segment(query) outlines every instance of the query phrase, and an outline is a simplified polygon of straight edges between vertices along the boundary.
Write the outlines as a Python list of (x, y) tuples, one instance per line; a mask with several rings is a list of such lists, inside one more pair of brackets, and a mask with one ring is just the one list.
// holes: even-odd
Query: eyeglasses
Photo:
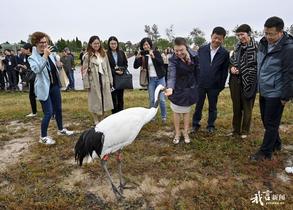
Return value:
[(38, 44), (47, 44), (47, 41), (42, 41), (44, 42), (38, 42)]
[(264, 32), (264, 35), (268, 37), (274, 37), (279, 33), (277, 32)]
[(239, 33), (236, 33), (236, 35), (239, 39), (239, 37), (242, 37), (249, 34), (242, 32)]

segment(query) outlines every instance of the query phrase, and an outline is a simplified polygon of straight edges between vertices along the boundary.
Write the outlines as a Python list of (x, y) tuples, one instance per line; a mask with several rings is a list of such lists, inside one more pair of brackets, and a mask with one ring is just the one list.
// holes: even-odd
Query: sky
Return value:
[(279, 16), (285, 21), (285, 28), (293, 24), (293, 0), (246, 0), (242, 1), (228, 0), (149, 0), (145, 1), (135, 0), (51, 0), (47, 1), (33, 0), (2, 0), (1, 4), (0, 39), (0, 43), (8, 41), (12, 44), (21, 40), (27, 41), (30, 34), (36, 31), (41, 31), (47, 33), (51, 38), (55, 42), (62, 37), (64, 39), (73, 39), (77, 37), (82, 41), (88, 41), (89, 37), (93, 35), (98, 35), (103, 41), (113, 35), (117, 37), (119, 41), (136, 43), (146, 36), (144, 29), (144, 25), (150, 25), (157, 24), (162, 38), (166, 38), (165, 30), (173, 24), (175, 36), (182, 36), (187, 37), (193, 28), (197, 27), (204, 31), (208, 41), (212, 30), (215, 26), (222, 26), (227, 30), (231, 31), (238, 25), (245, 23), (249, 24), (253, 29), (259, 31), (263, 30), (263, 25), (266, 19), (272, 16)]

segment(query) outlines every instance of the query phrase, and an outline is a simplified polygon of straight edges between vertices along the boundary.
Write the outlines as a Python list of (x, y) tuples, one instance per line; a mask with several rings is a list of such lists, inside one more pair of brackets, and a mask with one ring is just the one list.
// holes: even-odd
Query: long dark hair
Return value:
[(148, 43), (150, 46), (152, 50), (153, 46), (152, 41), (150, 38), (146, 37), (144, 38), (140, 41), (140, 50), (143, 50), (143, 46), (145, 42), (149, 42)]
[(102, 46), (102, 43), (99, 37), (95, 35), (93, 36), (91, 36), (88, 43), (87, 47), (87, 51), (89, 55), (90, 56), (94, 55), (95, 52), (91, 45), (95, 40), (98, 40), (100, 43), (100, 47), (98, 51), (102, 57), (105, 57), (105, 52)]
[(108, 51), (112, 51), (112, 50), (110, 46), (110, 42), (112, 41), (116, 41), (117, 43), (117, 47), (116, 51), (118, 52), (120, 49), (119, 48), (119, 44), (118, 40), (115, 36), (111, 36), (108, 40), (107, 46), (108, 50)]

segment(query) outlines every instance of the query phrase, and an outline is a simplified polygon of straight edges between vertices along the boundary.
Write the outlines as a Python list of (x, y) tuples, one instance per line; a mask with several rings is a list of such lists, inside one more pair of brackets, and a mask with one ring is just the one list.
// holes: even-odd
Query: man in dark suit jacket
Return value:
[(199, 48), (199, 63), (200, 69), (198, 93), (199, 98), (198, 99), (193, 117), (193, 132), (197, 131), (200, 126), (200, 122), (202, 115), (202, 111), (205, 99), (207, 94), (209, 105), (209, 112), (207, 130), (209, 133), (213, 133), (215, 130), (215, 121), (217, 117), (217, 102), (219, 93), (224, 89), (228, 73), (229, 59), (229, 54), (227, 50), (221, 46), (224, 40), (226, 33), (225, 29), (221, 27), (217, 27), (213, 29), (211, 37), (211, 43), (210, 43)]
[(12, 54), (11, 50), (7, 49), (6, 48), (4, 52), (5, 56), (5, 60), (4, 58), (3, 63), (5, 64), (5, 68), (8, 76), (9, 85), (8, 89), (10, 90), (14, 90), (18, 89), (18, 85), (16, 73), (15, 67), (17, 66), (17, 57)]

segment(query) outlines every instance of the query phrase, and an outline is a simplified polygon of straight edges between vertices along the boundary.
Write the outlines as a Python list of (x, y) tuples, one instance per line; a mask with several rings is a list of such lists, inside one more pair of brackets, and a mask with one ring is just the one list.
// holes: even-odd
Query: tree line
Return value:
[[(165, 35), (163, 38), (161, 35), (157, 24), (143, 26), (147, 37), (151, 38), (154, 44), (159, 50), (163, 50), (169, 47), (173, 47), (173, 41), (175, 37), (175, 30), (174, 25), (170, 25), (169, 27), (165, 29)], [(64, 48), (67, 47), (73, 52), (81, 52), (82, 48), (86, 48), (87, 42), (83, 42), (77, 37), (71, 40), (66, 40), (62, 38), (58, 39), (54, 44), (59, 52), (63, 51)], [(189, 45), (199, 47), (208, 42), (205, 37), (205, 33), (198, 27), (194, 27), (189, 34), (185, 37)], [(233, 50), (235, 45), (237, 42), (237, 38), (235, 35), (235, 31), (238, 26), (235, 26), (231, 34), (228, 30), (223, 44), (225, 48), (229, 50)], [(133, 43), (130, 41), (125, 42), (119, 42), (120, 48), (128, 54), (132, 55), (134, 51), (138, 50), (139, 46), (139, 43)], [(14, 50), (18, 49), (26, 42), (22, 40), (18, 43), (11, 44), (7, 42), (0, 44), (0, 49), (6, 49), (6, 48)], [(254, 30), (252, 36), (258, 38), (263, 36), (263, 32)], [(293, 35), (293, 23), (291, 26), (286, 28), (286, 31), (292, 35)], [(102, 44), (104, 48), (107, 48), (107, 40), (104, 40)], [(29, 43), (30, 37), (29, 35), (28, 41)]]

